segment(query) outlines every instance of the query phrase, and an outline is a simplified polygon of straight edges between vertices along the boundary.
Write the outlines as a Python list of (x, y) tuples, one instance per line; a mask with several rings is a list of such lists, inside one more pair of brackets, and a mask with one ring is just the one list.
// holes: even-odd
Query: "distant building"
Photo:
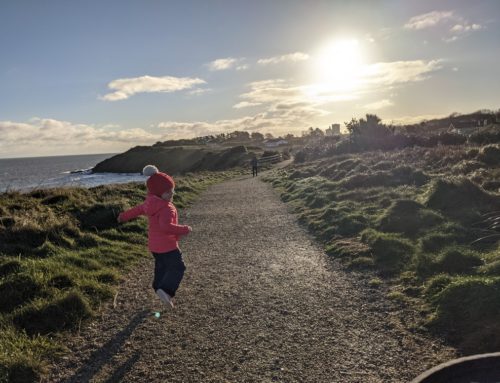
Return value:
[(340, 135), (340, 124), (333, 124), (330, 126), (325, 131), (325, 135), (328, 136)]

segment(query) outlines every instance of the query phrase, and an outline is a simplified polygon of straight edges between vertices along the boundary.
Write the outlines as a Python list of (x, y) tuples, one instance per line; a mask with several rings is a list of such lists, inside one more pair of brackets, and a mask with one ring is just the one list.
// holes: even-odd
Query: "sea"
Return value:
[(89, 155), (79, 155), (21, 158), (0, 159), (0, 192), (15, 191), (28, 192), (35, 189), (46, 188), (75, 186), (82, 187), (91, 187), (106, 184), (110, 184), (134, 182), (143, 182), (147, 179), (139, 173), (93, 173), (92, 169), (95, 165), (104, 160), (113, 156), (115, 154), (93, 154)]

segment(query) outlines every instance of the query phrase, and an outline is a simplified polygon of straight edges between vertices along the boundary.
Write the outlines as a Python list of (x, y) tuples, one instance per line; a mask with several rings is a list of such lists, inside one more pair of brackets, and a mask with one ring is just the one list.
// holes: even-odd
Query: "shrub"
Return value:
[(492, 351), (488, 346), (500, 344), (500, 332), (487, 331), (490, 338), (488, 344), (481, 343), (477, 336), (477, 332), (483, 332), (488, 329), (497, 329), (492, 325), (500, 323), (500, 281), (500, 277), (495, 278), (475, 277), (457, 278), (435, 296), (434, 304), (436, 308), (436, 313), (430, 324), (439, 328), (446, 329), (449, 334), (450, 332), (458, 343), (467, 344), (469, 348), (474, 349), (476, 353)]
[(496, 143), (500, 142), (500, 128), (497, 126), (486, 131), (474, 133), (468, 138), (469, 142), (478, 144), (482, 145), (483, 144), (489, 144)]
[(443, 290), (453, 281), (453, 277), (447, 274), (438, 274), (427, 281), (424, 287), (424, 294), (428, 299), (433, 300), (437, 294), (438, 294)]
[(429, 176), (428, 176), (420, 170), (416, 170), (409, 166), (401, 166), (394, 168), (391, 172), (394, 178), (393, 185), (412, 185), (421, 186), (425, 184), (429, 181)]
[(500, 164), (500, 146), (498, 145), (489, 145), (482, 148), (481, 149), (477, 157), (478, 159), (479, 160), (487, 164), (492, 165), (496, 165)]
[(453, 274), (461, 274), (472, 273), (474, 269), (482, 265), (483, 263), (482, 259), (476, 254), (472, 252), (455, 249), (450, 249), (443, 252), (436, 260), (433, 268), (438, 272)]
[(18, 274), (9, 278), (0, 285), (0, 312), (10, 312), (15, 308), (28, 302), (41, 294), (43, 286), (30, 275), (26, 274)]
[(480, 212), (490, 211), (500, 206), (500, 198), (491, 194), (465, 178), (454, 180), (449, 180), (439, 179), (434, 181), (427, 196), (426, 206), (438, 210), (451, 217), (461, 220), (467, 221), (473, 219), (477, 219)]
[(454, 174), (461, 175), (467, 174), (482, 168), (484, 165), (477, 161), (464, 160), (457, 164), (453, 166), (452, 171)]
[(357, 234), (365, 228), (366, 228), (366, 220), (363, 216), (357, 215), (348, 215), (343, 217), (338, 221), (338, 225), (337, 230), (340, 235), (345, 236), (352, 236)]
[(25, 330), (28, 335), (45, 334), (65, 330), (76, 329), (81, 320), (91, 317), (92, 313), (88, 303), (79, 292), (70, 292), (65, 296), (42, 307), (30, 306), (26, 307), (22, 310), (14, 315), (13, 321), (16, 326)]
[(88, 208), (77, 213), (77, 217), (84, 229), (90, 229), (103, 230), (115, 227), (117, 226), (117, 215), (126, 208), (121, 204), (96, 204)]
[(348, 257), (352, 258), (359, 257), (371, 257), (371, 250), (366, 244), (359, 242), (359, 240), (355, 238), (346, 238), (344, 239), (334, 240), (326, 246), (326, 251), (329, 255), (343, 258), (344, 257)]
[(489, 263), (488, 263), (479, 268), (479, 272), (483, 274), (490, 275), (495, 275), (500, 276), (500, 259)]
[(447, 246), (455, 244), (460, 243), (466, 238), (463, 233), (455, 232), (457, 233), (443, 232), (432, 232), (434, 233), (429, 233), (424, 236), (420, 238), (419, 242), (422, 250), (428, 252), (434, 252), (438, 251)]
[(443, 132), (438, 135), (438, 142), (442, 144), (443, 145), (460, 145), (464, 144), (467, 140), (466, 136), (460, 134), (447, 132)]
[(362, 232), (361, 240), (370, 246), (376, 263), (380, 268), (382, 272), (391, 274), (401, 270), (407, 265), (408, 261), (412, 256), (414, 252), (414, 248), (410, 241), (407, 240), (398, 235), (378, 232), (372, 229), (368, 229)]
[(4, 277), (12, 273), (14, 273), (20, 271), (22, 266), (20, 261), (19, 261), (15, 259), (7, 259), (0, 263), (0, 278)]
[(59, 274), (50, 278), (47, 283), (48, 286), (54, 287), (58, 289), (65, 289), (76, 286), (75, 285), (75, 283), (73, 279), (70, 275), (66, 274)]
[(388, 232), (396, 232), (403, 233), (410, 236), (414, 236), (419, 232), (435, 226), (443, 221), (442, 217), (418, 203), (412, 200), (406, 200), (403, 199), (394, 201), (390, 207), (386, 211), (379, 221), (378, 226), (380, 230)]
[(375, 265), (373, 258), (369, 257), (360, 257), (352, 259), (347, 266), (352, 269), (372, 269)]

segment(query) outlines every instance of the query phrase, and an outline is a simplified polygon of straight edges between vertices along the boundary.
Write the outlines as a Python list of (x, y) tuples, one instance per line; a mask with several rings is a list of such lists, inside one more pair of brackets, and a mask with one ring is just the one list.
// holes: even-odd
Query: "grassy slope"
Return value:
[[(0, 381), (37, 381), (39, 376), (43, 375), (47, 360), (64, 352), (63, 341), (65, 333), (77, 330), (85, 320), (89, 319), (103, 302), (113, 298), (116, 286), (125, 272), (141, 258), (148, 255), (146, 244), (146, 220), (136, 220), (118, 226), (116, 216), (122, 210), (142, 201), (145, 193), (145, 185), (137, 184), (102, 186), (90, 189), (78, 188), (65, 188), (34, 191), (28, 194), (14, 193), (0, 194)], [(239, 169), (229, 172), (205, 173), (188, 175), (176, 180), (177, 184), (174, 202), (179, 209), (187, 206), (203, 190), (209, 185), (239, 174)]]
[(96, 165), (94, 169), (97, 172), (129, 172), (133, 173), (142, 171), (143, 167), (148, 164), (154, 164), (160, 169), (170, 174), (183, 174), (187, 172), (210, 171), (228, 169), (237, 166), (242, 166), (250, 161), (254, 153), (260, 154), (261, 150), (253, 150), (249, 151), (243, 146), (239, 146), (228, 148), (212, 148), (204, 146), (169, 147), (153, 146), (151, 147), (135, 147), (123, 153), (114, 156)]
[(481, 148), (454, 147), (418, 148), (389, 152), (375, 152), (338, 156), (296, 165), (293, 170), (279, 171), (266, 179), (281, 192), (281, 198), (292, 206), (299, 215), (299, 220), (325, 244), (328, 253), (343, 260), (347, 267), (378, 273), (391, 287), (390, 296), (407, 303), (421, 312), (427, 326), (445, 335), (465, 353), (487, 352), (500, 349), (500, 249), (495, 241), (474, 241), (490, 233), (499, 232), (500, 218), (495, 222), (487, 215), (500, 216), (500, 195), (494, 192), (500, 185), (500, 147), (490, 146)]

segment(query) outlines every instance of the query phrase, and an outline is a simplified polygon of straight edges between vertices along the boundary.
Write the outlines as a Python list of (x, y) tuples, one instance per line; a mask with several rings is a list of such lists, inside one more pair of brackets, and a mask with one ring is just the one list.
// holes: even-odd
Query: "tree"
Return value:
[(393, 133), (393, 129), (384, 124), (381, 123), (381, 119), (377, 116), (373, 114), (366, 114), (366, 119), (362, 118), (358, 120), (354, 118), (349, 122), (346, 122), (345, 125), (348, 131), (352, 138), (362, 136), (367, 137), (378, 138), (382, 138)]
[(251, 133), (251, 139), (255, 141), (263, 141), (264, 139), (264, 135), (258, 132), (255, 132)]
[(400, 141), (404, 141), (402, 135), (394, 135), (394, 127), (385, 125), (381, 123), (381, 119), (377, 115), (367, 114), (366, 119), (360, 118), (359, 120), (354, 118), (349, 122), (346, 122), (345, 125), (350, 135), (350, 143), (355, 150), (376, 149), (385, 149), (402, 145)]
[(275, 137), (270, 133), (265, 133), (264, 137), (267, 139), (272, 139)]

